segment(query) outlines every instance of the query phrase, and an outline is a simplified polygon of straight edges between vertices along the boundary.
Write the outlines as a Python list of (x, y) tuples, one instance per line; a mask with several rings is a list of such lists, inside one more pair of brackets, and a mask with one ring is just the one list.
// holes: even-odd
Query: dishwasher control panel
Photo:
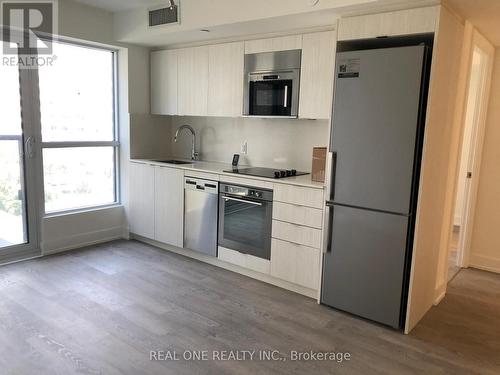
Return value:
[(195, 190), (205, 192), (207, 193), (218, 194), (219, 183), (216, 181), (205, 180), (196, 178), (189, 177), (185, 177), (185, 186), (184, 184), (185, 189), (190, 190)]

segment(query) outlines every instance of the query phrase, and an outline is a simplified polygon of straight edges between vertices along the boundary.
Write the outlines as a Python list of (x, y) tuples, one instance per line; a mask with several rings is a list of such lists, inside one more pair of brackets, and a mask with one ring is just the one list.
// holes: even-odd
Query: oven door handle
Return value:
[(248, 200), (241, 199), (225, 196), (223, 196), (223, 199), (226, 201), (234, 201), (246, 203), (251, 204), (257, 206), (262, 206), (262, 203), (252, 201)]
[(288, 85), (285, 85), (284, 90), (284, 108), (287, 108), (288, 102)]

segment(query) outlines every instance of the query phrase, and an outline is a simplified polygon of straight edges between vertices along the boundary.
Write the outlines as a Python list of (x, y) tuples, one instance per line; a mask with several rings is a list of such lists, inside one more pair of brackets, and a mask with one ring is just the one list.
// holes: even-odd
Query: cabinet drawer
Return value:
[(275, 238), (295, 243), (301, 245), (303, 245), (319, 249), (321, 248), (321, 235), (322, 231), (318, 229), (297, 225), (275, 220), (273, 220), (272, 237)]
[(260, 258), (246, 254), (241, 253), (237, 251), (218, 246), (218, 258), (223, 261), (245, 268), (258, 272), (266, 274), (270, 274), (270, 261)]
[(276, 183), (274, 189), (274, 200), (276, 201), (298, 205), (311, 207), (315, 208), (322, 209), (324, 204), (324, 194), (323, 189), (318, 189), (282, 184)]
[(277, 202), (273, 202), (273, 219), (290, 223), (295, 224), (303, 225), (320, 229), (322, 228), (323, 210), (304, 206), (300, 206), (287, 203)]
[(320, 267), (320, 251), (310, 247), (302, 246), (273, 238), (271, 252), (271, 276), (312, 289), (318, 289), (319, 285)]

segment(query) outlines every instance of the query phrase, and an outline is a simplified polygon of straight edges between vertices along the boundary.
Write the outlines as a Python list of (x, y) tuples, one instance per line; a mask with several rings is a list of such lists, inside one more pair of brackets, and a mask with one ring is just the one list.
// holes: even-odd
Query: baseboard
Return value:
[(500, 258), (496, 258), (480, 254), (470, 254), (469, 261), (469, 267), (475, 268), (487, 271), (496, 273), (500, 273)]
[(23, 252), (13, 252), (15, 253), (7, 252), (4, 254), (0, 254), (0, 265), (2, 266), (11, 264), (24, 261), (33, 259), (41, 257), (41, 253), (39, 249), (34, 249), (36, 250), (30, 250)]
[(247, 276), (273, 285), (317, 300), (318, 291), (290, 283), (286, 281), (278, 279), (269, 275), (254, 271), (220, 260), (220, 259), (209, 256), (187, 249), (182, 249), (153, 240), (133, 234), (129, 234), (131, 238), (168, 251), (204, 262), (221, 268)]
[(435, 288), (434, 296), (434, 306), (437, 306), (444, 298), (446, 294), (446, 289), (447, 285), (446, 283), (442, 283)]
[(118, 226), (101, 230), (83, 233), (77, 235), (62, 237), (52, 240), (46, 240), (41, 243), (42, 255), (49, 255), (58, 253), (83, 247), (111, 241), (124, 238), (126, 232), (122, 226)]

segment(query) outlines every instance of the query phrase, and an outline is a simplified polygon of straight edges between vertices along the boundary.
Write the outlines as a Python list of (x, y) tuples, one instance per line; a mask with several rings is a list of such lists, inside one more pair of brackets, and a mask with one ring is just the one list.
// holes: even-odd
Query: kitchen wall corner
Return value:
[(171, 144), (171, 117), (167, 116), (159, 116), (147, 114), (130, 114), (130, 158), (141, 159), (141, 158), (150, 159), (164, 158), (172, 155)]

